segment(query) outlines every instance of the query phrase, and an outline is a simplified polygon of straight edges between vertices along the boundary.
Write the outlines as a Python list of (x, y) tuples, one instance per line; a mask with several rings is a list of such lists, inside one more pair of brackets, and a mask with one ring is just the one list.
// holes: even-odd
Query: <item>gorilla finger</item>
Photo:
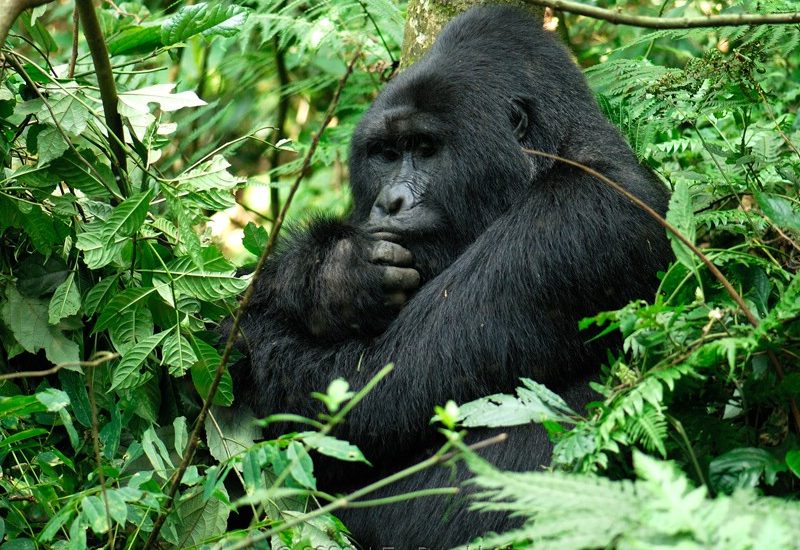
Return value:
[(384, 305), (389, 306), (399, 307), (404, 305), (407, 301), (407, 297), (405, 292), (399, 291), (387, 293)]
[(371, 262), (380, 262), (396, 266), (411, 266), (413, 259), (411, 254), (408, 250), (397, 244), (392, 242), (382, 240), (374, 244), (371, 253)]
[(412, 290), (419, 287), (420, 279), (419, 273), (415, 270), (410, 268), (391, 267), (387, 267), (384, 273), (383, 284), (384, 288), (390, 290)]
[(401, 241), (401, 237), (397, 234), (388, 232), (380, 231), (382, 232), (376, 232), (372, 234), (376, 239), (383, 241), (388, 241), (398, 243)]

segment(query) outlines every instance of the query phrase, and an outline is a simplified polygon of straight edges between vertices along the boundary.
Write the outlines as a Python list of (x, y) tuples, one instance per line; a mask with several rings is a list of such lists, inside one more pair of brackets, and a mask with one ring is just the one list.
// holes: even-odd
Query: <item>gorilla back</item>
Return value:
[[(599, 311), (618, 308), (633, 299), (651, 297), (657, 285), (656, 273), (671, 257), (663, 229), (635, 206), (581, 170), (524, 151), (534, 149), (572, 159), (614, 179), (663, 214), (669, 196), (649, 171), (641, 167), (616, 129), (603, 118), (582, 75), (558, 41), (524, 13), (507, 7), (478, 7), (450, 22), (428, 54), (388, 84), (362, 119), (352, 139), (351, 178), (354, 208), (346, 218), (318, 218), (291, 232), (267, 264), (243, 320), (239, 344), (248, 358), (232, 368), (238, 398), (260, 415), (284, 411), (314, 417), (323, 410), (309, 395), (340, 376), (359, 389), (384, 365), (393, 361), (396, 367), (350, 414), (336, 435), (357, 444), (375, 467), (367, 469), (326, 462), (318, 471), (320, 487), (332, 492), (349, 490), (423, 458), (440, 443), (429, 422), (434, 406), (452, 399), (461, 403), (496, 392), (512, 392), (522, 375), (542, 382), (565, 397), (573, 407), (583, 407), (591, 397), (587, 384), (605, 355), (604, 345), (578, 332), (578, 320)], [(464, 497), (430, 497), (376, 508), (349, 510), (341, 515), (363, 547), (440, 548), (467, 542), (484, 531), (505, 529), (513, 524), (503, 517), (469, 512)], [(507, 443), (486, 449), (483, 455), (503, 469), (533, 469), (549, 463), (551, 447), (540, 426), (513, 429)], [(386, 489), (379, 497), (460, 482), (466, 475), (433, 468)], [(489, 430), (472, 433), (474, 440), (492, 434)]]

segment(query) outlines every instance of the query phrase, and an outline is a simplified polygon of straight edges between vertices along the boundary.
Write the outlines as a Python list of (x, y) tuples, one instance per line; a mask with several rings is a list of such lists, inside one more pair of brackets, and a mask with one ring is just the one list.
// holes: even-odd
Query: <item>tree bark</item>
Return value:
[(53, 0), (0, 0), (0, 45), (4, 44), (11, 26), (22, 11), (31, 8), (51, 2)]
[(481, 0), (408, 0), (407, 16), (401, 58), (401, 67), (407, 67), (422, 56), (431, 46), (446, 23), (472, 6), (482, 4), (506, 4), (515, 5), (534, 13), (541, 19), (543, 12), (543, 8), (532, 6), (523, 0), (497, 0), (493, 1)]

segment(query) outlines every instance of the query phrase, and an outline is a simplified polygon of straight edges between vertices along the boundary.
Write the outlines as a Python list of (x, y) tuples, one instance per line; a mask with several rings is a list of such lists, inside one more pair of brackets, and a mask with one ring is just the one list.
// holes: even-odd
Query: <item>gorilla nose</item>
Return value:
[(416, 200), (409, 186), (404, 184), (385, 187), (379, 195), (373, 206), (371, 217), (376, 218), (389, 216), (393, 216), (410, 209), (415, 206)]

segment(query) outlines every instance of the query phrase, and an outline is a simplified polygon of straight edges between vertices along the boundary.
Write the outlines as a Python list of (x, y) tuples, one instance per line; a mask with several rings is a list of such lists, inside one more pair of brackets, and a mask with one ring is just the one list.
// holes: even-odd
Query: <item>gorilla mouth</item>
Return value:
[(369, 219), (364, 228), (368, 233), (385, 233), (407, 238), (411, 237), (417, 239), (429, 235), (436, 234), (443, 230), (441, 215), (424, 205), (420, 205), (393, 216)]

